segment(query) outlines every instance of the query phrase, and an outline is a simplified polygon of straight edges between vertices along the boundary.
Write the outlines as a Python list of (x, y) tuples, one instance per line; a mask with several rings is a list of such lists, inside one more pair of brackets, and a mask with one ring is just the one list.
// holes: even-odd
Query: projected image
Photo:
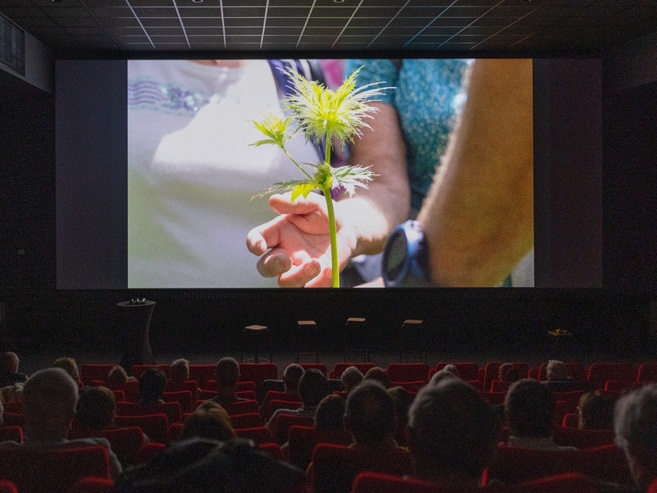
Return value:
[[(270, 114), (284, 117), (281, 101), (289, 92), (290, 80), (279, 69), (284, 66), (334, 89), (358, 67), (357, 86), (375, 83), (386, 89), (373, 105), (378, 109), (354, 143), (334, 146), (332, 165), (337, 167), (345, 164), (369, 166), (377, 175), (366, 189), (359, 189), (352, 198), (343, 188), (333, 193), (338, 228), (337, 235), (342, 287), (377, 284), (382, 271), (380, 253), (393, 226), (415, 216), (426, 206), (425, 201), (461, 119), (468, 96), (470, 75), (476, 62), (455, 59), (409, 60), (129, 60), (128, 68), (128, 288), (198, 288), (327, 287), (331, 285), (328, 229), (324, 197), (314, 192), (291, 203), (289, 195), (275, 195), (270, 198), (252, 198), (274, 183), (304, 178), (280, 148), (250, 145), (264, 138), (253, 123)], [(484, 265), (487, 257), (500, 257), (492, 248), (507, 251), (500, 263), (490, 285), (533, 286), (533, 223), (527, 225), (526, 218), (533, 215), (532, 202), (515, 201), (523, 209), (505, 217), (506, 224), (522, 223), (522, 238), (517, 239), (513, 226), (505, 228), (497, 245), (488, 242), (477, 250)], [(324, 147), (297, 133), (285, 146), (298, 162), (319, 164), (324, 158)], [(506, 190), (506, 197), (524, 196), (525, 190)], [(472, 286), (486, 285), (473, 276)], [(531, 103), (526, 109), (531, 123)], [(490, 196), (483, 202), (490, 206)]]

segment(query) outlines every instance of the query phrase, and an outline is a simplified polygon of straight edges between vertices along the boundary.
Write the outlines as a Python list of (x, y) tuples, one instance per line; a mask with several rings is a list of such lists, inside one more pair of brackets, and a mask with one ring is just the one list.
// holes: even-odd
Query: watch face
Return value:
[(407, 242), (403, 231), (396, 231), (390, 239), (390, 244), (386, 251), (383, 261), (384, 261), (384, 271), (390, 280), (394, 280), (398, 278), (402, 272), (407, 256)]

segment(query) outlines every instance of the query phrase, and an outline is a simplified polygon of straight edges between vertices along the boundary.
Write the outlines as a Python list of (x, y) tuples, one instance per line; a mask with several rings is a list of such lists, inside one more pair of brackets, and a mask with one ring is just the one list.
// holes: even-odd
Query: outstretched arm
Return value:
[(532, 61), (511, 59), (482, 59), (475, 62), (472, 70), (467, 101), (459, 127), (455, 133), (418, 218), (427, 238), (430, 255), (431, 277), (437, 286), (496, 286), (513, 270), (517, 262), (533, 247), (533, 125), (532, 102)]

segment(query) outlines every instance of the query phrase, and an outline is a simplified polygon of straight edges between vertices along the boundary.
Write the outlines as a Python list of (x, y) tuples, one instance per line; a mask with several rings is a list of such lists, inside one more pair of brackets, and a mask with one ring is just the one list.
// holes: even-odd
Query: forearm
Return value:
[(377, 174), (367, 189), (358, 189), (356, 195), (342, 197), (336, 205), (336, 210), (343, 227), (352, 228), (358, 241), (353, 255), (378, 253), (382, 250), (390, 230), (408, 217), (410, 205), (410, 194), (406, 166), (406, 148), (398, 122), (397, 112), (391, 106), (381, 103), (374, 103), (380, 110), (369, 123), (372, 128), (363, 130), (363, 135), (351, 146), (350, 165), (371, 166), (373, 172)]
[(477, 60), (473, 66), (468, 93), (468, 98), (459, 127), (454, 135), (427, 199), (418, 218), (427, 237), (430, 255), (430, 264), (433, 281), (439, 286), (493, 286), (499, 284), (533, 245), (533, 126), (532, 103), (532, 60)]

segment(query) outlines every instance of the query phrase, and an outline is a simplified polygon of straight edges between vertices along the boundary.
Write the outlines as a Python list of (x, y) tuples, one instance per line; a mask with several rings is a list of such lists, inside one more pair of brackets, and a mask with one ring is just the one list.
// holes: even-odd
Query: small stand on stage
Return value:
[(125, 331), (122, 339), (123, 349), (123, 354), (120, 363), (125, 370), (129, 372), (131, 367), (136, 364), (155, 364), (155, 360), (151, 349), (149, 335), (151, 317), (156, 303), (156, 301), (145, 300), (131, 300), (117, 303), (117, 306), (127, 315)]

